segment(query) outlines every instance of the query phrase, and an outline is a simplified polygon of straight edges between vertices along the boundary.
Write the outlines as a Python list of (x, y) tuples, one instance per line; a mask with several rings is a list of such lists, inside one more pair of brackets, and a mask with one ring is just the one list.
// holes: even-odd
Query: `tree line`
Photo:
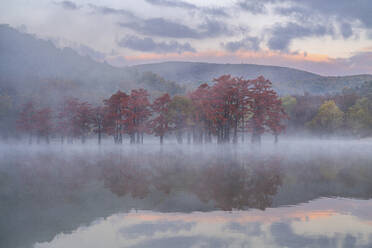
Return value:
[(50, 136), (60, 137), (61, 141), (71, 143), (78, 138), (84, 143), (89, 135), (96, 133), (99, 145), (104, 135), (111, 135), (116, 144), (122, 144), (125, 136), (128, 136), (131, 144), (143, 144), (145, 134), (151, 134), (158, 137), (162, 145), (164, 141), (164, 137), (170, 134), (174, 134), (178, 143), (211, 143), (214, 139), (218, 143), (237, 143), (239, 135), (244, 142), (245, 133), (250, 132), (252, 142), (261, 143), (261, 136), (266, 132), (272, 133), (277, 143), (279, 135), (285, 130), (285, 121), (288, 117), (283, 108), (281, 99), (272, 88), (272, 83), (262, 76), (252, 80), (248, 80), (230, 75), (223, 75), (213, 80), (213, 85), (203, 84), (193, 91), (186, 94), (172, 97), (165, 93), (151, 102), (149, 93), (144, 89), (134, 89), (129, 93), (118, 91), (103, 101), (102, 105), (96, 106), (75, 98), (67, 98), (56, 108), (45, 107), (39, 108), (31, 101), (24, 104), (21, 109), (17, 122), (17, 128), (29, 136), (29, 141), (44, 139), (49, 143)]
[(289, 118), (286, 122), (287, 127), (287, 131), (293, 133), (305, 131), (318, 136), (327, 136), (336, 135), (358, 137), (368, 137), (372, 135), (372, 81), (364, 83), (360, 86), (353, 89), (345, 87), (340, 93), (332, 95), (312, 95), (308, 94), (282, 97), (283, 107)]

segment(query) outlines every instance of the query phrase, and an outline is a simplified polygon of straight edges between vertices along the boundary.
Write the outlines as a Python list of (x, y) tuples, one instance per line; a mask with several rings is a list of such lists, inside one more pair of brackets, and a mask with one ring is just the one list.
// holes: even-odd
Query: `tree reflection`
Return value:
[(212, 202), (219, 209), (226, 210), (252, 208), (264, 209), (272, 205), (272, 197), (276, 194), (278, 189), (282, 182), (278, 158), (274, 159), (250, 161), (249, 165), (232, 160), (222, 162), (215, 162), (211, 164), (203, 164), (206, 162), (194, 162), (185, 166), (179, 166), (176, 160), (171, 158), (167, 161), (162, 160), (162, 164), (153, 164), (151, 168), (146, 168), (140, 165), (135, 164), (129, 160), (121, 164), (110, 164), (105, 166), (103, 173), (104, 185), (117, 195), (122, 196), (129, 194), (135, 198), (142, 198), (156, 190), (168, 195), (182, 191), (194, 194), (204, 203)]

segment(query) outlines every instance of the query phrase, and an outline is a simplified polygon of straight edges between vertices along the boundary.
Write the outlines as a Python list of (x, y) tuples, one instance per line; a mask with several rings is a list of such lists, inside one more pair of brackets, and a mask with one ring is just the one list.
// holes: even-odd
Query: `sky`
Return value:
[(0, 2), (0, 23), (7, 24), (24, 32), (33, 34), (40, 38), (52, 40), (58, 47), (71, 47), (80, 53), (115, 66), (122, 66), (167, 61), (192, 61), (218, 63), (242, 63), (286, 66), (326, 75), (372, 74), (372, 1), (368, 0), (283, 0), (115, 0), (87, 0), (69, 1), (47, 0), (14, 0)]

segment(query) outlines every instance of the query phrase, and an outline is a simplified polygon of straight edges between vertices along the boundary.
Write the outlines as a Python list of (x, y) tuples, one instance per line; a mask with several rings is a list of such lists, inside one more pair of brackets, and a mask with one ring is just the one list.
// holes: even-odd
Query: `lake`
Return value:
[(160, 147), (156, 144), (114, 146), (110, 145), (97, 146), (63, 145), (56, 144), (27, 146), (18, 144), (3, 144), (0, 154), (0, 210), (2, 214), (0, 221), (0, 247), (210, 247), (372, 247), (372, 145), (367, 141), (323, 140), (284, 140), (276, 146), (265, 140), (260, 147), (249, 145), (201, 145), (195, 146), (168, 144)]

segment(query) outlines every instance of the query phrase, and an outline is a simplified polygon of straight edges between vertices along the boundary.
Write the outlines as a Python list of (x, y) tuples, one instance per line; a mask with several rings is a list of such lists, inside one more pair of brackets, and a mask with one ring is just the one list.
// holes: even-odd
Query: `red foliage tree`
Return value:
[(149, 94), (146, 90), (142, 89), (132, 90), (127, 103), (128, 103), (125, 112), (125, 118), (124, 122), (126, 125), (126, 129), (130, 137), (130, 141), (132, 144), (136, 142), (137, 143), (143, 143), (143, 136), (145, 132), (149, 132), (148, 123), (148, 118), (151, 116), (150, 103), (148, 99)]
[(62, 107), (58, 116), (58, 128), (61, 135), (61, 142), (63, 142), (65, 136), (69, 139), (69, 142), (73, 142), (73, 138), (80, 137), (82, 142), (85, 143), (86, 137), (91, 129), (93, 122), (93, 112), (92, 108), (90, 104), (86, 102), (81, 102), (75, 98), (68, 98), (63, 102)]
[(164, 136), (169, 130), (169, 126), (170, 122), (168, 114), (169, 109), (169, 105), (171, 101), (169, 94), (165, 94), (158, 98), (157, 98), (151, 106), (153, 112), (157, 114), (157, 116), (151, 121), (151, 125), (152, 131), (156, 136), (159, 136), (160, 140), (160, 144), (163, 144), (163, 140)]
[(49, 143), (49, 137), (53, 130), (52, 113), (51, 108), (45, 108), (39, 109), (35, 108), (34, 104), (30, 101), (23, 105), (22, 109), (20, 113), (19, 118), (17, 121), (17, 125), (18, 129), (25, 132), (29, 134), (29, 143), (32, 144), (32, 137), (35, 135), (37, 139), (37, 142), (39, 142), (40, 138), (43, 137), (45, 138), (47, 143)]
[(128, 105), (129, 96), (123, 92), (119, 91), (114, 94), (108, 99), (104, 101), (106, 111), (104, 120), (105, 126), (104, 124), (104, 129), (108, 134), (113, 135), (115, 143), (122, 143), (124, 130), (124, 125), (125, 125), (124, 121), (126, 113), (126, 109)]
[(218, 101), (212, 93), (212, 88), (207, 84), (202, 84), (194, 91), (189, 94), (189, 98), (191, 99), (194, 106), (192, 127), (194, 143), (201, 143), (203, 140), (204, 132), (206, 132), (206, 141), (211, 143), (212, 135), (215, 130), (214, 128), (219, 119), (220, 116), (216, 109), (216, 102)]
[(276, 93), (272, 88), (272, 83), (268, 80), (261, 76), (256, 79), (251, 80), (252, 85), (251, 92), (252, 96), (251, 109), (252, 116), (250, 120), (250, 127), (252, 131), (252, 143), (261, 143), (261, 136), (265, 131), (268, 128), (273, 131), (277, 142), (277, 136), (285, 128), (281, 124), (281, 119), (286, 117), (284, 110), (281, 105), (281, 101), (278, 97)]

